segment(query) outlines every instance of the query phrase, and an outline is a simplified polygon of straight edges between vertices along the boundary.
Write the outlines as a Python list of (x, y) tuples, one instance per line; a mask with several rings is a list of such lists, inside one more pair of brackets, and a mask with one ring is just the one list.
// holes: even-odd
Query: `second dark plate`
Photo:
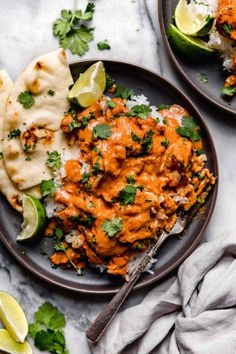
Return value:
[[(187, 61), (180, 57), (170, 45), (167, 36), (167, 31), (169, 24), (173, 23), (173, 17), (178, 0), (158, 0), (159, 21), (162, 34), (168, 53), (175, 66), (186, 81), (196, 90), (207, 99), (225, 111), (236, 114), (236, 96), (232, 99), (225, 98), (220, 94), (224, 83), (224, 81), (227, 76), (221, 67), (221, 65), (218, 61), (201, 64), (195, 64)], [(208, 79), (208, 83), (206, 84), (201, 81), (201, 76), (202, 74), (206, 75)]]
[[(0, 237), (2, 241), (15, 258), (27, 269), (46, 281), (56, 286), (60, 286), (68, 291), (73, 291), (94, 294), (105, 294), (117, 292), (123, 281), (122, 279), (112, 278), (106, 275), (101, 275), (90, 269), (87, 269), (84, 276), (78, 276), (74, 271), (70, 270), (52, 269), (50, 262), (48, 258), (53, 252), (51, 240), (43, 237), (39, 243), (25, 246), (16, 242), (16, 236), (20, 232), (21, 216), (14, 210), (11, 207), (4, 197), (0, 195)], [(156, 74), (141, 67), (126, 63), (120, 62), (103, 60), (107, 72), (114, 78), (119, 85), (123, 84), (133, 89), (136, 94), (144, 94), (149, 100), (152, 105), (169, 104), (178, 104), (184, 107), (196, 120), (201, 128), (205, 151), (208, 157), (207, 167), (213, 172), (215, 176), (218, 176), (217, 160), (214, 145), (209, 131), (199, 113), (189, 99), (169, 82)], [(135, 289), (147, 286), (165, 276), (180, 264), (190, 254), (200, 241), (203, 235), (203, 232), (208, 224), (214, 208), (217, 192), (217, 185), (213, 192), (209, 197), (203, 214), (195, 218), (186, 230), (182, 238), (175, 238), (167, 240), (166, 242), (158, 252), (157, 257), (158, 260), (153, 267), (154, 275), (147, 274), (143, 274), (135, 287)], [(78, 78), (79, 74), (97, 60), (91, 61), (83, 61), (69, 65), (75, 81)]]

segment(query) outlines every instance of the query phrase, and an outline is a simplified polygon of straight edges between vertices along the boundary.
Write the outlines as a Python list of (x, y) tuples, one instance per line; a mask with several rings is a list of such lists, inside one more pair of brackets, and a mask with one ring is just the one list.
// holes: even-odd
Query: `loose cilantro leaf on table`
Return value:
[(25, 92), (21, 92), (18, 96), (17, 101), (21, 104), (22, 104), (24, 109), (28, 109), (31, 108), (31, 107), (35, 102), (34, 98), (31, 92), (29, 91), (23, 91)]
[(207, 75), (203, 73), (199, 73), (198, 76), (199, 79), (202, 83), (207, 84), (208, 83), (208, 79)]
[(122, 205), (134, 204), (134, 202), (137, 190), (135, 186), (130, 184), (129, 184), (119, 192), (119, 194), (120, 200)]
[(13, 129), (15, 130), (11, 130), (8, 135), (8, 140), (15, 138), (20, 136), (21, 132), (20, 129)]
[(199, 130), (201, 130), (200, 129), (194, 120), (193, 117), (189, 116), (183, 116), (182, 119), (182, 125), (176, 129), (176, 132), (181, 136), (189, 139), (192, 141), (199, 141), (201, 138)]
[(89, 28), (84, 25), (80, 25), (80, 21), (88, 21), (92, 20), (95, 9), (95, 5), (89, 2), (84, 12), (81, 10), (72, 11), (70, 10), (61, 10), (61, 18), (56, 19), (53, 24), (53, 32), (54, 36), (58, 37), (60, 46), (71, 51), (72, 54), (77, 54), (83, 56), (89, 49), (88, 43), (92, 41), (94, 38), (93, 34), (94, 28)]
[(112, 238), (118, 233), (122, 231), (123, 225), (122, 219), (121, 219), (117, 216), (116, 215), (113, 219), (109, 220), (105, 220), (102, 225), (101, 227), (104, 233), (110, 237), (111, 238)]
[(110, 49), (111, 48), (108, 42), (108, 40), (104, 40), (104, 41), (99, 42), (98, 41), (97, 46), (99, 50), (103, 50)]
[(42, 181), (40, 186), (40, 190), (42, 197), (44, 197), (55, 192), (56, 191), (56, 187), (53, 180), (52, 179), (50, 180), (44, 180)]
[(66, 324), (65, 318), (63, 314), (59, 312), (57, 308), (50, 304), (51, 303), (46, 302), (39, 307), (34, 316), (34, 322), (29, 325), (29, 335), (34, 339), (35, 345), (38, 349), (42, 350), (46, 350), (53, 354), (67, 354), (69, 353), (66, 347), (66, 343), (64, 333), (64, 328)]
[(53, 151), (51, 152), (47, 152), (48, 156), (48, 159), (46, 161), (46, 166), (50, 167), (48, 168), (58, 169), (60, 168), (62, 164), (61, 161), (61, 156), (57, 151)]
[(236, 92), (236, 88), (233, 86), (229, 86), (227, 87), (223, 87), (222, 92), (224, 95), (232, 97)]
[(99, 124), (93, 127), (93, 138), (99, 138), (105, 140), (109, 138), (112, 134), (112, 132), (111, 127), (107, 124)]
[(128, 88), (127, 86), (123, 85), (119, 86), (118, 86), (116, 90), (115, 97), (119, 97), (123, 99), (129, 99), (134, 93), (134, 91), (133, 90)]

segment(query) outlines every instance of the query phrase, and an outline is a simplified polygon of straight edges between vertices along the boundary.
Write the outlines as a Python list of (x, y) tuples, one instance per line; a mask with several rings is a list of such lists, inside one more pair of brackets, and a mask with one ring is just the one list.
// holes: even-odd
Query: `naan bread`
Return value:
[[(6, 197), (11, 205), (18, 211), (22, 212), (21, 202), (22, 198), (22, 194), (19, 192), (11, 181), (6, 171), (4, 161), (1, 155), (0, 164), (0, 190)], [(13, 83), (9, 76), (5, 70), (1, 70), (0, 73), (0, 152), (2, 152), (3, 127), (3, 123), (6, 105), (7, 99), (10, 93), (13, 88)]]
[[(5, 163), (8, 174), (15, 185), (20, 191), (39, 185), (42, 180), (46, 180), (52, 178), (51, 171), (45, 164), (48, 157), (47, 151), (58, 151), (59, 153), (65, 150), (70, 152), (72, 159), (73, 151), (68, 145), (66, 139), (60, 128), (60, 124), (64, 114), (69, 109), (68, 95), (69, 87), (73, 82), (64, 50), (61, 49), (56, 51), (43, 55), (32, 62), (21, 74), (18, 78), (8, 99), (6, 109), (3, 133), (4, 134), (3, 149)], [(30, 108), (26, 109), (23, 106), (18, 100), (19, 95), (26, 91), (32, 92), (35, 102)], [(10, 132), (20, 128), (20, 136), (12, 139), (8, 138)], [(73, 155), (78, 158), (78, 150), (75, 150)]]

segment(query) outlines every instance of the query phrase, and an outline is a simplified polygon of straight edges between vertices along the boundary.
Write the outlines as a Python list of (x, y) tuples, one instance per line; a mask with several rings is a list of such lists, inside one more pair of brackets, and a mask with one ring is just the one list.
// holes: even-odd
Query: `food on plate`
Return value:
[(0, 152), (0, 190), (6, 197), (9, 202), (14, 208), (20, 212), (22, 211), (21, 200), (22, 200), (22, 196), (18, 189), (15, 187), (7, 173), (4, 162), (2, 148), (3, 130), (3, 126), (5, 110), (6, 102), (9, 95), (13, 87), (13, 83), (9, 76), (5, 70), (1, 70), (0, 73), (0, 147), (1, 145)]
[(187, 59), (197, 62), (205, 62), (215, 56), (211, 55), (215, 52), (219, 55), (224, 70), (228, 72), (228, 76), (225, 81), (222, 93), (228, 96), (234, 96), (236, 92), (236, 16), (236, 4), (234, 0), (205, 0), (198, 2), (194, 0), (189, 1), (185, 0), (180, 0), (177, 5), (174, 18), (176, 27), (172, 23), (169, 27), (168, 32), (170, 43)]
[[(203, 151), (203, 146), (199, 126), (184, 108), (176, 105), (154, 107), (144, 95), (136, 95), (124, 85), (119, 85), (106, 73), (102, 62), (95, 63), (79, 78), (69, 92), (72, 79), (63, 49), (45, 55), (33, 61), (21, 75), (13, 87), (7, 102), (4, 123), (3, 159), (10, 179), (21, 195), (20, 205), (23, 209), (24, 220), (22, 233), (18, 236), (17, 241), (31, 240), (42, 233), (45, 222), (44, 204), (46, 210), (47, 224), (44, 236), (52, 238), (54, 251), (50, 258), (53, 267), (76, 270), (79, 275), (85, 267), (90, 266), (113, 275), (119, 275), (127, 279), (132, 262), (150, 247), (162, 232), (171, 230), (181, 209), (187, 211), (197, 203), (203, 203), (209, 187), (215, 183), (215, 178), (205, 165), (207, 158)], [(83, 88), (89, 96), (91, 90), (92, 104), (79, 105)], [(100, 97), (93, 96), (93, 88), (99, 86)]]

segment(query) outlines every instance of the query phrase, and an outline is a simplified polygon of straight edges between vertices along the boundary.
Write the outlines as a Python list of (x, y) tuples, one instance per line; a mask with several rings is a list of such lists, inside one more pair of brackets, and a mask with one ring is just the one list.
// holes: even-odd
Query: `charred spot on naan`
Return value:
[(43, 127), (38, 127), (34, 125), (33, 125), (23, 133), (21, 137), (21, 140), (24, 151), (29, 152), (36, 150), (38, 142), (39, 143), (40, 142), (44, 145), (49, 145), (53, 142), (54, 132), (48, 130)]

